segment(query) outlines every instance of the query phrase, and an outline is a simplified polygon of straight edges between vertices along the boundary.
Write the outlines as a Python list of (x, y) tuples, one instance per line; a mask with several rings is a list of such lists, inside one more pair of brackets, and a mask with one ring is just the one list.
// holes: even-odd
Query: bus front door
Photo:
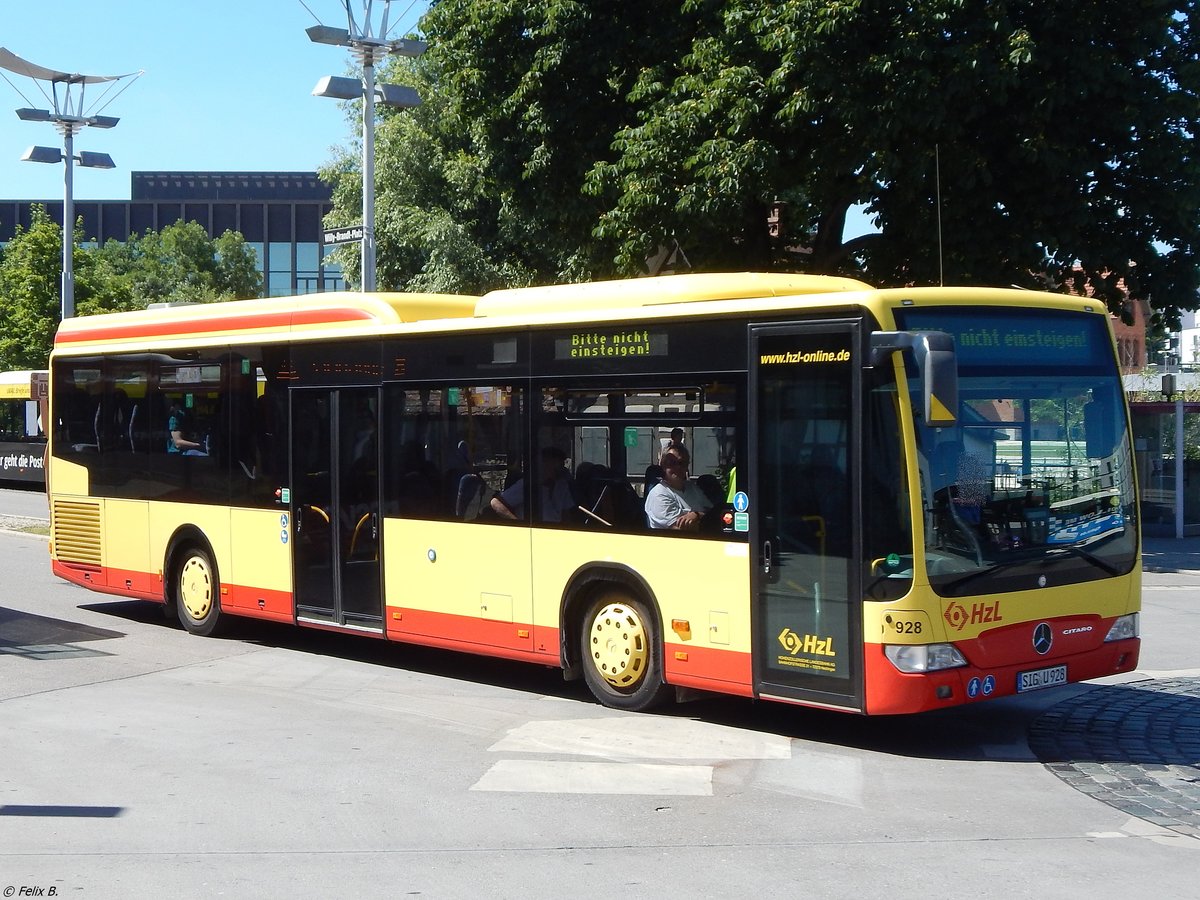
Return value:
[(754, 662), (756, 689), (760, 696), (804, 701), (844, 709), (861, 710), (861, 615), (857, 599), (858, 565), (853, 512), (858, 508), (858, 410), (859, 378), (857, 361), (860, 322), (843, 321), (751, 328), (751, 458), (747, 503), (754, 549)]
[(345, 388), (337, 389), (298, 389), (291, 391), (291, 510), (294, 540), (294, 599), (297, 619), (375, 629), (382, 629), (379, 548), (379, 496), (377, 424), (378, 392), (376, 388)]

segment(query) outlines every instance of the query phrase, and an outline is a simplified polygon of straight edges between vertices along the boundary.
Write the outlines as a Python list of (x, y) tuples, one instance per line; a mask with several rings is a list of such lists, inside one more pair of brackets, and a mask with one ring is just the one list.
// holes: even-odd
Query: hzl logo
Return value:
[(975, 603), (969, 609), (962, 604), (955, 601), (948, 606), (944, 614), (944, 618), (950, 626), (959, 631), (968, 625), (995, 623), (1003, 621), (1000, 611), (1000, 601), (994, 601), (990, 603)]
[(800, 653), (816, 656), (835, 657), (837, 652), (833, 649), (833, 637), (822, 638), (810, 634), (800, 635), (785, 627), (779, 635), (779, 641), (791, 656), (795, 656)]

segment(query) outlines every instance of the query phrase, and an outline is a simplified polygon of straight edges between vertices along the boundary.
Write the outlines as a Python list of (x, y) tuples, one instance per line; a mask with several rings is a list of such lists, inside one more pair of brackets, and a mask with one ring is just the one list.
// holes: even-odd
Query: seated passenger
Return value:
[(704, 515), (712, 506), (701, 490), (688, 480), (689, 453), (682, 447), (669, 447), (663, 454), (660, 461), (664, 477), (647, 495), (645, 507), (647, 520), (651, 528), (691, 531), (698, 531)]
[(168, 425), (169, 438), (167, 444), (167, 453), (172, 454), (180, 454), (188, 456), (207, 456), (208, 454), (203, 444), (189, 439), (184, 435), (187, 426), (186, 411), (177, 400), (171, 403)]
[[(572, 477), (565, 467), (566, 454), (558, 447), (544, 447), (541, 452), (540, 513), (542, 522), (558, 523), (571, 520), (578, 507)], [(491, 509), (504, 519), (519, 520), (525, 518), (524, 500), (525, 494), (525, 480), (522, 476), (494, 497), (490, 503)]]

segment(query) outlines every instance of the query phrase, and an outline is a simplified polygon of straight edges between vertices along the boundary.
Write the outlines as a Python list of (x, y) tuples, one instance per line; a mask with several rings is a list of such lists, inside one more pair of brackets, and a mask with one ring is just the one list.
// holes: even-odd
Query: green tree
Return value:
[(31, 211), (31, 222), (27, 230), (19, 226), (0, 257), (0, 370), (45, 368), (56, 328), (61, 316), (61, 293), (62, 233), (60, 227), (50, 219), (44, 207), (36, 204)]
[[(1197, 131), (1199, 75), (1192, 2), (1084, 0), (1046, 5), (1029, 0), (892, 2), (793, 0), (725, 0), (720, 6), (723, 28), (697, 38), (671, 74), (645, 73), (633, 95), (642, 121), (618, 134), (619, 159), (596, 167), (593, 182), (621, 193), (600, 229), (621, 242), (623, 268), (632, 272), (647, 247), (670, 233), (684, 236), (692, 260), (722, 266), (742, 260), (820, 271), (862, 271), (877, 284), (950, 282), (1058, 286), (1077, 261), (1094, 284), (1111, 285), (1120, 277), (1168, 311), (1195, 306), (1200, 173), (1190, 146)], [(847, 211), (854, 204), (866, 205), (882, 232), (847, 244), (841, 238)], [(761, 224), (767, 201), (786, 200), (788, 214), (780, 241), (764, 253)]]
[[(421, 59), (393, 67), (392, 77), (416, 85), (425, 102), (419, 110), (386, 113), (379, 129), (377, 210), (381, 286), (481, 290), (490, 286), (639, 274), (653, 251), (677, 240), (697, 269), (751, 268), (858, 274), (879, 285), (955, 283), (1062, 287), (1084, 278), (1116, 309), (1122, 282), (1169, 317), (1196, 304), (1200, 169), (1191, 148), (1200, 125), (1200, 75), (1193, 0), (1071, 0), (1049, 5), (1031, 0), (908, 0), (652, 0), (636, 5), (600, 0), (437, 0), (421, 23), (431, 47)], [(329, 168), (339, 185), (333, 222), (359, 221), (358, 161), (347, 155)], [(847, 212), (865, 206), (880, 232), (844, 242)], [(777, 237), (767, 235), (767, 210), (778, 203), (785, 211)]]
[[(228, 232), (212, 240), (198, 224), (181, 222), (121, 243), (109, 240), (101, 249), (79, 246), (84, 239), (81, 223), (77, 222), (73, 260), (77, 316), (144, 308), (151, 302), (206, 302), (257, 297), (261, 283), (253, 251), (238, 233)], [(13, 238), (0, 256), (0, 369), (45, 368), (61, 316), (62, 231), (41, 206), (33, 206), (29, 229), (17, 228)]]
[[(414, 85), (423, 98), (423, 106), (409, 112), (383, 112), (377, 135), (377, 233), (380, 287), (479, 291), (498, 286), (588, 279), (612, 270), (615, 245), (593, 232), (611, 197), (583, 191), (587, 175), (596, 160), (609, 157), (614, 136), (621, 127), (635, 123), (636, 109), (626, 100), (642, 66), (685, 49), (688, 29), (677, 28), (680, 13), (678, 0), (646, 0), (638, 4), (560, 0), (438, 0), (421, 23), (431, 47), (418, 61), (393, 65), (384, 77)], [(323, 174), (337, 182), (332, 224), (359, 222), (361, 199), (357, 147), (352, 147)], [(354, 247), (346, 246), (337, 253), (353, 280), (359, 271)]]
[[(105, 308), (115, 308), (123, 304), (141, 308), (152, 302), (189, 302), (200, 303), (254, 297), (260, 291), (261, 277), (255, 268), (255, 255), (240, 234), (228, 231), (214, 240), (198, 223), (181, 220), (157, 232), (149, 231), (124, 243), (109, 240), (99, 252), (99, 265), (112, 284), (112, 297), (106, 299)], [(81, 306), (81, 312), (90, 313), (101, 309)]]

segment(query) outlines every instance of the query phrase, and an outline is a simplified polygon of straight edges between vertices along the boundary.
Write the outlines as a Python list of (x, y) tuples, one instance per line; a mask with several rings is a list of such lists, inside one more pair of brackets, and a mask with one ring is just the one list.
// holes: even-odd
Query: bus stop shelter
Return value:
[(1125, 386), (1129, 396), (1135, 458), (1141, 497), (1142, 528), (1147, 535), (1179, 538), (1200, 534), (1200, 374), (1182, 373), (1174, 375), (1174, 390), (1164, 394), (1163, 373), (1125, 375)]

